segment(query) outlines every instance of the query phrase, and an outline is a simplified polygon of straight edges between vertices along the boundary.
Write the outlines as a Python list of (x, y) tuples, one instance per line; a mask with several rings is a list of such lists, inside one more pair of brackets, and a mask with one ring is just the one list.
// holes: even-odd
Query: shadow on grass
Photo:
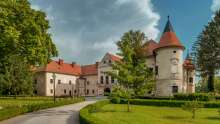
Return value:
[(172, 116), (165, 116), (164, 118), (168, 119), (177, 120), (182, 119), (186, 119), (186, 117), (182, 117)]
[(220, 117), (207, 117), (207, 119), (212, 120), (219, 120), (220, 122)]

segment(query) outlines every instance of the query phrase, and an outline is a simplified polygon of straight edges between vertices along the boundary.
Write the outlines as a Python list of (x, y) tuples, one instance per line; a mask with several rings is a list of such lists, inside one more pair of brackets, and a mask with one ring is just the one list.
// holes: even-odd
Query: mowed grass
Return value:
[(59, 106), (80, 102), (84, 100), (83, 98), (73, 98), (75, 99), (69, 98), (57, 98), (55, 104), (52, 97), (18, 97), (15, 99), (12, 97), (0, 97), (0, 107), (2, 107), (2, 109), (0, 109), (0, 120), (8, 119), (9, 118), (25, 113), (35, 111), (42, 109), (44, 109)]
[(184, 111), (180, 108), (160, 107), (146, 106), (142, 106), (132, 105), (131, 110), (131, 112), (126, 112), (126, 105), (114, 104), (109, 104), (103, 107), (101, 112), (91, 113), (89, 114), (94, 117), (103, 122), (107, 122), (104, 124), (220, 124), (220, 116), (218, 112), (218, 109), (213, 109), (201, 108), (203, 109), (197, 111), (195, 120), (190, 117), (192, 116), (190, 112)]

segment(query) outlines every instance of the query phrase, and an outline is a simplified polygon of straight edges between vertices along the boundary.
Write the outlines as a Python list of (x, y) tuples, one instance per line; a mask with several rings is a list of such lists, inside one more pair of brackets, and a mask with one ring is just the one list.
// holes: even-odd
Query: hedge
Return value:
[(92, 114), (89, 113), (98, 112), (96, 111), (101, 111), (101, 108), (105, 105), (109, 104), (111, 102), (108, 100), (103, 100), (101, 101), (100, 101), (94, 104), (86, 106), (86, 107), (80, 110), (80, 124), (96, 124), (98, 123), (103, 124), (106, 122), (101, 122), (103, 121), (97, 119), (90, 115)]
[(3, 120), (8, 119), (15, 116), (30, 112), (37, 111), (43, 109), (49, 108), (56, 107), (64, 105), (72, 104), (77, 103), (85, 100), (83, 99), (85, 98), (77, 98), (73, 99), (56, 99), (58, 100), (54, 103), (51, 99), (50, 101), (46, 99), (44, 103), (39, 103), (38, 105), (38, 103), (22, 105), (9, 106), (3, 107), (4, 108), (0, 110), (0, 121)]
[[(155, 106), (160, 106), (175, 107), (180, 107), (187, 102), (191, 102), (190, 101), (186, 101), (174, 100), (151, 100), (135, 99), (131, 99), (130, 102), (130, 104), (137, 105)], [(211, 102), (197, 101), (202, 104), (203, 104), (205, 108), (220, 108), (220, 101), (209, 101)], [(125, 99), (120, 99), (120, 104), (127, 104), (127, 100)]]
[(193, 93), (189, 94), (177, 93), (179, 94), (174, 94), (174, 99), (177, 100), (186, 100), (193, 101), (191, 100), (206, 101), (210, 101), (215, 99), (215, 96), (213, 94), (203, 93)]
[(188, 94), (182, 93), (177, 93), (170, 97), (164, 97), (148, 96), (135, 96), (134, 99), (149, 99), (164, 100), (182, 100), (186, 101), (184, 100), (190, 101), (194, 100), (201, 101), (211, 101), (216, 99), (220, 99), (220, 96), (214, 96), (214, 94), (208, 93), (192, 93)]

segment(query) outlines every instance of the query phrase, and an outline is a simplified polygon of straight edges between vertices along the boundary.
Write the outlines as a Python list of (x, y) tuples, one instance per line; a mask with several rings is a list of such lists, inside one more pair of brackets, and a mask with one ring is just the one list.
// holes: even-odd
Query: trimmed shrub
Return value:
[[(160, 106), (175, 107), (180, 107), (186, 103), (191, 101), (187, 101), (173, 100), (151, 100), (135, 99), (131, 99), (130, 102), (130, 104), (137, 105), (155, 106)], [(211, 102), (198, 101), (199, 103), (204, 105), (205, 108), (220, 108), (220, 101), (209, 101)], [(123, 99), (121, 99), (120, 102), (120, 104), (127, 104), (127, 101)]]
[(118, 97), (114, 97), (111, 99), (111, 103), (118, 104), (120, 104), (120, 98)]
[(68, 98), (64, 99), (57, 99), (56, 103), (54, 103), (52, 99), (48, 100), (45, 99), (45, 102), (41, 103), (35, 102), (33, 101), (37, 101), (33, 99), (35, 98), (33, 98), (32, 102), (22, 105), (12, 105), (14, 106), (10, 105), (5, 107), (0, 111), (0, 121), (6, 119), (22, 114), (29, 112), (31, 112), (43, 109), (55, 107), (69, 104), (73, 104), (79, 102), (84, 101), (84, 98), (66, 99)]
[(174, 94), (174, 99), (177, 100), (186, 100), (191, 101), (195, 100), (200, 101), (210, 101), (215, 99), (214, 95), (205, 93), (199, 93), (185, 94), (177, 93), (179, 94)]
[(136, 96), (132, 99), (149, 99), (162, 100), (169, 100), (174, 98), (172, 97), (163, 97), (149, 96)]

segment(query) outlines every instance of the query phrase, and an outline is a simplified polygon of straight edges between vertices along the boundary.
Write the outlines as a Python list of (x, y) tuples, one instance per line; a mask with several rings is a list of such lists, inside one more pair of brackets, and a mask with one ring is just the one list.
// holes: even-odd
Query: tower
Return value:
[(183, 89), (184, 93), (194, 93), (195, 91), (195, 81), (193, 80), (195, 80), (194, 76), (195, 78), (195, 66), (192, 61), (192, 59), (188, 51), (185, 61), (184, 59), (183, 68)]
[(156, 95), (159, 96), (171, 96), (175, 93), (179, 93), (184, 91), (182, 91), (183, 77), (183, 52), (185, 48), (184, 47), (179, 40), (176, 35), (174, 31), (168, 16), (168, 20), (167, 22), (163, 33), (160, 39), (158, 46), (154, 51), (156, 54), (156, 68), (155, 66), (156, 74)]

